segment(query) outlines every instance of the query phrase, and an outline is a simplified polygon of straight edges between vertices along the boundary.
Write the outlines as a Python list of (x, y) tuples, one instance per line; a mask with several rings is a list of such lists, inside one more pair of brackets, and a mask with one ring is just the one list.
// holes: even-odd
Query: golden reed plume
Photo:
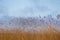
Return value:
[(0, 40), (60, 40), (60, 31), (59, 33), (56, 29), (52, 28), (49, 28), (48, 31), (42, 30), (41, 31), (36, 33), (36, 32), (31, 33), (29, 32), (25, 32), (17, 30), (7, 31), (3, 32), (5, 31), (1, 32), (0, 33)]

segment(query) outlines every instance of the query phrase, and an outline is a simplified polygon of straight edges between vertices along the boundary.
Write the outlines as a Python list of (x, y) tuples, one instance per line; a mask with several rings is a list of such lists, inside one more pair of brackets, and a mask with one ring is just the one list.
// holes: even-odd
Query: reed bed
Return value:
[(50, 28), (47, 32), (45, 31), (44, 30), (38, 33), (33, 32), (35, 33), (23, 32), (18, 30), (12, 31), (8, 32), (10, 31), (2, 32), (0, 32), (0, 40), (60, 40), (60, 32), (56, 30), (51, 28), (51, 30)]

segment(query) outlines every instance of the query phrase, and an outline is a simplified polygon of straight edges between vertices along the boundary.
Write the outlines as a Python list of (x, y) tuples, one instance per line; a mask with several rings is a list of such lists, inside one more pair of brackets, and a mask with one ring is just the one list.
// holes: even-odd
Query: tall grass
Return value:
[[(9, 28), (12, 27), (10, 31), (9, 30), (5, 30), (0, 28), (1, 31), (0, 31), (0, 40), (60, 40), (60, 30), (59, 31), (57, 29), (55, 29), (55, 25), (56, 27), (59, 27), (59, 26), (56, 26), (57, 23), (59, 23), (60, 21), (54, 24), (54, 22), (52, 22), (52, 20), (50, 20), (50, 19), (52, 19), (50, 17), (49, 22), (46, 22), (43, 19), (40, 20), (40, 19), (37, 20), (37, 19), (33, 19), (32, 18), (28, 20), (28, 19), (22, 19), (22, 20), (20, 19), (19, 20), (16, 20), (14, 19), (12, 22), (10, 21), (11, 23), (8, 22), (8, 23), (13, 25), (12, 23), (14, 23), (15, 24), (14, 27), (7, 24), (9, 26)], [(21, 27), (20, 26), (17, 28), (16, 24), (19, 24), (20, 25), (20, 23), (23, 25)], [(3, 25), (2, 28), (5, 28), (8, 29), (8, 28)], [(16, 26), (16, 29), (14, 28)], [(27, 30), (24, 29), (27, 29)], [(20, 21), (22, 21), (20, 22)], [(36, 25), (36, 24), (38, 24)], [(21, 28), (23, 28), (21, 29)], [(28, 31), (26, 32), (26, 31)], [(39, 31), (37, 32), (37, 31)], [(14, 20), (15, 20), (15, 21)], [(25, 20), (25, 21), (24, 21)], [(30, 21), (29, 20), (30, 20)], [(39, 21), (38, 21), (39, 20)], [(31, 23), (32, 23), (32, 24)], [(32, 28), (31, 27), (32, 27)], [(30, 32), (29, 32), (30, 31)]]
[(56, 30), (52, 28), (50, 28), (47, 32), (43, 30), (41, 32), (37, 33), (32, 33), (26, 32), (22, 32), (18, 30), (7, 32), (9, 31), (5, 32), (0, 32), (0, 40), (60, 40), (60, 32), (59, 32)]

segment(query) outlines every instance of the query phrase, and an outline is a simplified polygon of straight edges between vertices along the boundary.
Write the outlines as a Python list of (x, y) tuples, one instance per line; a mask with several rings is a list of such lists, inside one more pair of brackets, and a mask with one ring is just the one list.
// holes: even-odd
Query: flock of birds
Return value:
[(41, 28), (41, 30), (44, 29), (46, 30), (51, 27), (53, 28), (57, 28), (55, 29), (60, 30), (60, 19), (56, 18), (51, 17), (53, 16), (42, 17), (44, 18), (38, 17), (29, 17), (25, 18), (21, 17), (13, 17), (5, 16), (1, 18), (0, 19), (0, 29), (10, 30), (13, 29), (18, 29), (26, 31), (33, 31), (31, 30), (39, 31)]

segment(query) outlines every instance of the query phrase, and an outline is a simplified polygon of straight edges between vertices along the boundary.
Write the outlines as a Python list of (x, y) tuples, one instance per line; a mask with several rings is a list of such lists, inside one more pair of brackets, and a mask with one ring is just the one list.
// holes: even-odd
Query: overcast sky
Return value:
[(23, 17), (27, 17), (32, 16), (30, 17), (35, 17), (40, 15), (41, 16), (46, 16), (50, 14), (54, 16), (55, 15), (60, 14), (60, 0), (0, 0), (0, 16), (9, 15), (7, 16), (12, 16), (21, 17), (19, 16)]

